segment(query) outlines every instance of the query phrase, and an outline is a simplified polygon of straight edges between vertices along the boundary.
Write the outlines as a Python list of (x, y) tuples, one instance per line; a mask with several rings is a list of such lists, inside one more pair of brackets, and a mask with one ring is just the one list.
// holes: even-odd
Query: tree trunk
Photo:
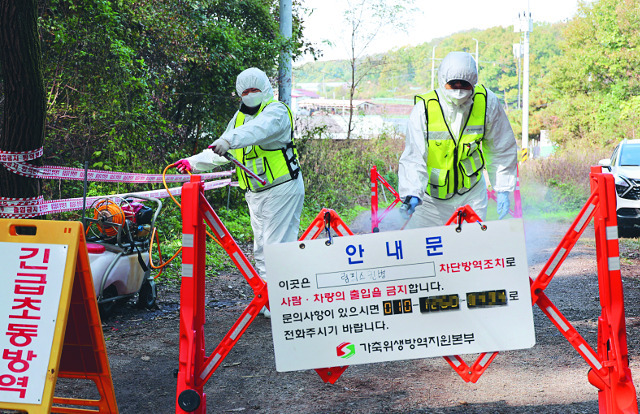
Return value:
[(356, 60), (353, 56), (351, 63), (351, 83), (349, 93), (350, 93), (349, 98), (349, 119), (347, 129), (347, 139), (351, 139), (351, 134), (354, 128), (353, 125), (353, 100), (355, 93), (356, 83), (355, 85), (356, 69)]
[[(36, 150), (43, 146), (44, 139), (45, 105), (45, 93), (42, 72), (42, 60), (37, 25), (37, 0), (0, 0), (0, 68), (4, 83), (4, 107), (0, 137), (0, 150), (15, 152), (20, 152)], [(0, 197), (24, 198), (37, 197), (40, 191), (39, 180), (20, 176), (0, 167)], [(36, 165), (41, 165), (41, 159), (31, 162)]]

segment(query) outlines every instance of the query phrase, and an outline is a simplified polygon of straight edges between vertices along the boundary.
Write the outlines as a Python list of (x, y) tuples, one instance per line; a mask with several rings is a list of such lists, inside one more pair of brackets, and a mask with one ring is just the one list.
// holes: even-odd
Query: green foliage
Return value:
[(620, 248), (620, 256), (625, 260), (635, 259), (636, 260), (640, 258), (640, 238), (637, 237), (633, 238), (619, 238)]
[[(299, 16), (303, 9), (297, 0), (294, 5), (294, 35), (290, 42), (280, 36), (277, 18), (278, 0), (155, 0), (144, 2), (129, 0), (41, 1), (39, 24), (42, 44), (45, 88), (48, 92), (45, 155), (49, 164), (78, 167), (86, 160), (93, 169), (160, 173), (158, 169), (176, 160), (198, 152), (222, 132), (240, 102), (234, 93), (237, 73), (251, 66), (259, 67), (271, 76), (275, 75), (280, 51), (287, 48), (296, 56), (309, 46), (301, 39), (303, 23)], [(56, 188), (56, 183), (47, 182), (42, 193), (50, 199), (56, 190), (62, 198), (79, 196), (77, 185)], [(115, 191), (112, 185), (92, 183), (90, 191), (107, 194)]]
[[(530, 74), (529, 135), (536, 137), (541, 129), (551, 130), (551, 139), (563, 148), (579, 141), (582, 145), (611, 147), (623, 138), (635, 138), (639, 110), (640, 82), (636, 69), (640, 64), (640, 0), (599, 0), (581, 3), (576, 17), (566, 23), (536, 24), (530, 36)], [(520, 35), (510, 28), (495, 27), (485, 30), (470, 30), (411, 47), (400, 48), (375, 57), (380, 64), (363, 79), (356, 98), (360, 99), (401, 98), (409, 99), (430, 89), (432, 54), (435, 46), (437, 68), (440, 59), (453, 50), (475, 52), (475, 39), (479, 40), (479, 81), (497, 94), (504, 103), (516, 135), (521, 135), (522, 112), (519, 106), (519, 74), (522, 70), (517, 59), (513, 58), (512, 45), (520, 41)], [(295, 69), (294, 73), (298, 82), (348, 82), (349, 67), (346, 61), (312, 62)]]
[(253, 238), (249, 212), (247, 205), (244, 202), (235, 209), (222, 208), (215, 210), (221, 220), (225, 225), (230, 233), (237, 243), (245, 244), (251, 242)]
[(389, 171), (397, 175), (397, 163), (404, 144), (404, 140), (384, 138), (368, 140), (363, 139), (340, 141), (329, 139), (317, 139), (310, 136), (297, 141), (303, 175), (305, 180), (306, 194), (305, 205), (312, 210), (318, 210), (323, 207), (335, 209), (348, 209), (353, 207), (357, 204), (369, 204), (370, 170), (372, 166), (376, 165), (380, 173), (384, 174)]
[(557, 206), (561, 209), (570, 211), (579, 210), (585, 203), (589, 195), (584, 189), (572, 183), (553, 178), (548, 180), (549, 191), (545, 200), (549, 202), (552, 205)]
[(207, 253), (205, 262), (206, 270), (206, 274), (214, 276), (221, 272), (236, 268), (234, 264), (224, 249), (214, 241), (210, 237), (207, 241)]
[[(373, 57), (378, 65), (366, 75), (359, 85), (356, 99), (402, 98), (412, 100), (415, 95), (427, 92), (431, 87), (431, 62), (433, 47), (436, 47), (436, 70), (441, 59), (448, 53), (454, 51), (466, 51), (475, 55), (475, 37), (479, 42), (479, 81), (500, 96), (509, 110), (518, 108), (518, 70), (520, 69), (512, 51), (513, 44), (520, 41), (519, 34), (513, 32), (513, 28), (494, 27), (486, 30), (472, 30), (455, 34), (413, 47), (404, 47)], [(545, 91), (549, 69), (553, 66), (553, 61), (561, 52), (558, 40), (561, 36), (561, 31), (565, 24), (556, 24), (552, 25), (543, 23), (535, 26), (531, 44), (531, 97), (531, 110), (535, 111), (547, 105), (547, 99), (537, 93)], [(294, 69), (294, 76), (299, 83), (347, 83), (350, 79), (350, 69), (347, 61), (322, 61), (304, 64)], [(340, 93), (336, 89), (336, 96), (344, 96), (344, 92)], [(332, 90), (327, 90), (326, 96), (331, 96)]]
[[(181, 239), (182, 235), (182, 221), (180, 208), (173, 203), (170, 199), (163, 199), (163, 207), (156, 223), (159, 232), (162, 237), (170, 240), (173, 239)], [(179, 198), (176, 200), (180, 201)]]
[[(167, 261), (173, 254), (179, 250), (182, 244), (182, 226), (180, 210), (173, 202), (165, 203), (157, 222), (157, 226), (161, 242), (162, 260)], [(253, 237), (248, 209), (244, 201), (232, 210), (222, 206), (215, 208), (216, 213), (234, 239), (247, 254), (250, 250)], [(232, 270), (235, 266), (222, 247), (211, 237), (207, 236), (206, 249), (206, 271), (208, 275), (216, 275), (221, 272)], [(171, 283), (178, 282), (180, 277), (181, 255), (178, 255), (165, 269), (161, 277), (165, 281)], [(153, 263), (157, 265), (162, 261), (154, 245)], [(211, 196), (211, 191), (206, 196)]]
[[(235, 265), (223, 248), (212, 239), (207, 237), (206, 245), (205, 268), (205, 274), (210, 277), (214, 277), (223, 272), (235, 269)], [(162, 273), (156, 281), (169, 284), (180, 284), (182, 257), (179, 253), (164, 269)], [(162, 242), (162, 247), (163, 255), (167, 252), (172, 254), (178, 251), (182, 246), (182, 238), (173, 238)], [(160, 258), (154, 249), (153, 261), (156, 266), (160, 263)], [(167, 260), (170, 258), (163, 256), (163, 260)]]
[(556, 58), (550, 81), (553, 87), (548, 91), (552, 96), (552, 102), (544, 112), (545, 127), (554, 128), (555, 139), (562, 145), (577, 140), (593, 145), (611, 146), (623, 138), (634, 136), (636, 125), (635, 107), (637, 103), (634, 97), (640, 94), (640, 82), (636, 69), (640, 63), (640, 2), (636, 0), (601, 0), (582, 4), (577, 17), (568, 23), (564, 36), (566, 40), (562, 48), (563, 53)]

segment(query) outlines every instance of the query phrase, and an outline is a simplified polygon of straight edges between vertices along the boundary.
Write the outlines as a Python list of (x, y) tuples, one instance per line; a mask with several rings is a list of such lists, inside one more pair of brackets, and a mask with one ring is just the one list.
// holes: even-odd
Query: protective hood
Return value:
[(464, 52), (451, 52), (442, 61), (438, 69), (438, 76), (439, 86), (443, 89), (445, 84), (452, 80), (463, 80), (468, 82), (473, 86), (477, 85), (478, 75), (476, 68), (476, 63), (471, 54)]
[(257, 68), (248, 68), (240, 73), (237, 77), (236, 84), (236, 91), (238, 96), (242, 96), (242, 92), (250, 88), (255, 88), (261, 90), (261, 103), (267, 102), (273, 98), (273, 90), (268, 78), (264, 72)]

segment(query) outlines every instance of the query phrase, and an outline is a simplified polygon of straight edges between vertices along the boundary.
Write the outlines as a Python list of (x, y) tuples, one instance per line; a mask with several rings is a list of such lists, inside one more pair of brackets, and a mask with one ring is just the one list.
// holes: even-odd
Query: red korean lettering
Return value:
[(6, 348), (3, 353), (2, 359), (9, 360), (8, 366), (9, 370), (15, 373), (21, 373), (25, 371), (29, 368), (29, 361), (38, 356), (31, 350), (27, 351), (26, 355), (23, 359), (23, 350), (12, 351)]
[(37, 337), (37, 332), (38, 326), (30, 324), (16, 324), (10, 323), (6, 332), (6, 335), (10, 336), (10, 343), (15, 346), (18, 347), (28, 346), (32, 342), (32, 338)]

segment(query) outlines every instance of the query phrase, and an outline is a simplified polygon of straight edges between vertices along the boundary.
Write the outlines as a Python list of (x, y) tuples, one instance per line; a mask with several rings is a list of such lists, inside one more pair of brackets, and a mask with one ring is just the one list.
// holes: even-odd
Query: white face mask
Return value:
[(262, 101), (262, 92), (253, 92), (241, 97), (242, 98), (242, 102), (248, 107), (255, 107), (260, 105)]
[(473, 90), (459, 89), (444, 89), (444, 91), (447, 96), (452, 102), (455, 105), (460, 105), (467, 101), (473, 94)]

